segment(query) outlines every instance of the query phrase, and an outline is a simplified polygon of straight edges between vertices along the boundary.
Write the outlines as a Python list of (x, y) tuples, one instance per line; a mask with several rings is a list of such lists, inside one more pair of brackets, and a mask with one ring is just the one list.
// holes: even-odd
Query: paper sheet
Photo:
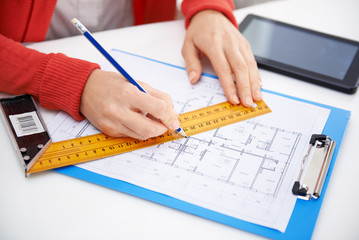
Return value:
[[(272, 113), (190, 137), (108, 158), (77, 165), (80, 167), (113, 178), (122, 180), (203, 207), (240, 219), (284, 232), (294, 207), (296, 199), (291, 193), (291, 189), (297, 176), (301, 160), (307, 148), (311, 134), (323, 132), (322, 131), (331, 110), (264, 92), (264, 100), (271, 109)], [(221, 102), (226, 100), (218, 80), (210, 76), (203, 76), (200, 82), (194, 86), (190, 85), (184, 69), (114, 50), (110, 53), (135, 79), (146, 82), (155, 87), (170, 94), (178, 114)], [(77, 122), (65, 113), (60, 113), (49, 126), (53, 141), (57, 141), (99, 133), (88, 121)], [(103, 69), (115, 70), (105, 62), (101, 65)]]

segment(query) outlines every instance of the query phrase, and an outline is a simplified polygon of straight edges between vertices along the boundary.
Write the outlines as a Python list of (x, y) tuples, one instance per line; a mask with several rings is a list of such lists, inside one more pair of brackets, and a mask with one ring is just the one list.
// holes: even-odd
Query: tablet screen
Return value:
[(343, 42), (317, 35), (291, 28), (285, 25), (254, 18), (250, 22), (245, 28), (242, 33), (247, 39), (250, 42), (254, 55), (263, 58), (268, 59), (300, 68), (334, 78), (343, 80), (358, 50), (358, 46), (349, 43)]

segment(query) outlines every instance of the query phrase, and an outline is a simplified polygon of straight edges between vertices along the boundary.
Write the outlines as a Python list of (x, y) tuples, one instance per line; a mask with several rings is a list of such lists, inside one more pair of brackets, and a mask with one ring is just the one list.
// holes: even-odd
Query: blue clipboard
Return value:
[[(336, 145), (321, 194), (320, 198), (316, 200), (306, 201), (298, 199), (286, 230), (284, 233), (270, 228), (251, 223), (223, 214), (180, 200), (167, 195), (156, 192), (119, 180), (104, 176), (75, 166), (71, 166), (55, 169), (54, 171), (90, 182), (99, 185), (125, 193), (179, 210), (214, 221), (272, 239), (311, 239), (319, 213), (334, 166), (339, 150), (350, 116), (350, 111), (345, 110), (297, 98), (267, 90), (263, 91), (300, 101), (326, 108), (331, 110), (330, 114), (322, 133), (329, 136), (336, 142)], [(147, 58), (146, 59), (170, 66), (185, 70), (185, 68), (172, 65), (151, 59)], [(129, 53), (123, 52), (128, 54), (143, 58), (143, 57)], [(207, 76), (213, 76), (205, 74)]]

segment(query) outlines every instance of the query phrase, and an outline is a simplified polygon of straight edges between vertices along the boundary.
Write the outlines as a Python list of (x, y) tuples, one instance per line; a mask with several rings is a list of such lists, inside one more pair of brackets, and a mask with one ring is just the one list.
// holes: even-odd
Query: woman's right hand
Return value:
[(169, 129), (175, 130), (180, 127), (178, 114), (175, 112), (171, 97), (167, 94), (153, 88), (147, 84), (140, 82), (141, 85), (149, 94), (144, 93), (135, 86), (128, 82), (120, 73), (108, 72), (96, 69), (91, 74), (86, 83), (82, 93), (80, 108), (80, 112), (96, 127), (102, 132), (107, 135), (117, 137), (122, 137), (126, 136), (143, 140), (163, 134)]

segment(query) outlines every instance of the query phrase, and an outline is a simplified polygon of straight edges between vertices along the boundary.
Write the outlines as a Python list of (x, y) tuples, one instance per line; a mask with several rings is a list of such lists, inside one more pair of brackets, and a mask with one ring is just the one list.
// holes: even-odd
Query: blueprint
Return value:
[[(306, 151), (312, 133), (321, 133), (329, 114), (330, 110), (302, 102), (293, 100), (270, 93), (263, 92), (264, 100), (271, 109), (271, 113), (207, 132), (127, 153), (78, 165), (83, 169), (124, 181), (233, 217), (275, 229), (284, 233), (294, 207), (296, 199), (291, 193), (291, 189), (297, 176), (301, 160)], [(134, 78), (148, 83), (157, 88), (170, 94), (178, 114), (218, 103), (226, 100), (218, 79), (205, 75), (195, 87), (189, 84), (184, 69), (116, 51), (110, 52)], [(48, 127), (53, 140), (57, 141), (99, 133), (87, 120), (78, 123), (65, 113), (60, 113)], [(107, 64), (103, 63), (101, 68), (112, 70)]]

